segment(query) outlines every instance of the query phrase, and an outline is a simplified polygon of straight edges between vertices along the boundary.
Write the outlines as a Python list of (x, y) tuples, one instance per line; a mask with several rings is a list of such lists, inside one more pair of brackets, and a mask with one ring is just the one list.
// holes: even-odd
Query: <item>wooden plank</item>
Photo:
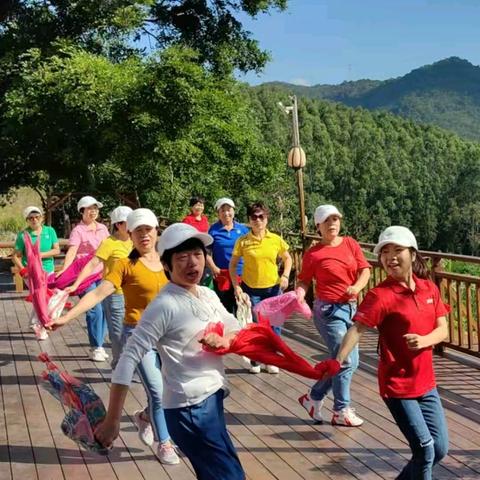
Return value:
[[(31, 442), (28, 431), (27, 423), (24, 412), (22, 399), (16, 369), (16, 363), (17, 357), (12, 349), (11, 340), (7, 337), (4, 343), (11, 356), (9, 361), (2, 369), (2, 387), (4, 398), (4, 408), (9, 445), (10, 463), (12, 475), (12, 479), (38, 479), (37, 475)], [(3, 314), (2, 330), (7, 333), (15, 331), (13, 326), (16, 322), (16, 314), (11, 301), (3, 301)]]
[[(91, 385), (99, 396), (105, 401), (104, 383), (98, 368), (89, 358), (84, 328), (75, 320), (65, 327), (50, 335), (53, 345), (52, 360), (62, 365), (64, 369), (81, 380)], [(121, 478), (136, 478), (140, 476), (138, 469), (129, 455), (123, 456), (123, 452), (117, 451), (111, 457), (118, 462), (114, 465), (108, 457), (103, 457), (81, 450), (89, 476), (93, 479), (101, 478), (107, 480)], [(76, 328), (84, 335), (79, 341), (75, 333)]]
[[(53, 438), (53, 442), (58, 459), (57, 463), (61, 468), (64, 478), (76, 480), (91, 478), (86, 467), (84, 459), (78, 447), (61, 432), (60, 425), (63, 419), (65, 412), (60, 402), (49, 394), (42, 385), (39, 385), (39, 393), (43, 410), (48, 426), (48, 430)], [(37, 355), (42, 351), (46, 351), (50, 354), (54, 354), (54, 345), (51, 338), (45, 341), (39, 342), (36, 341), (32, 332), (27, 329), (29, 314), (31, 306), (23, 302), (19, 302), (17, 306), (17, 311), (19, 314), (19, 331), (23, 327), (27, 341), (30, 362), (35, 375), (35, 379), (39, 379), (40, 374), (43, 369), (43, 364), (37, 360)]]
[(7, 375), (4, 367), (11, 361), (12, 357), (8, 339), (4, 334), (5, 330), (4, 324), (5, 318), (2, 305), (0, 305), (0, 333), (2, 334), (0, 344), (0, 460), (2, 464), (0, 470), (0, 480), (12, 480), (11, 459), (9, 448), (9, 441), (7, 431), (7, 425), (5, 412), (4, 395), (8, 392), (4, 392), (3, 383), (4, 385), (4, 379)]
[[(38, 347), (38, 343), (34, 338), (33, 334), (29, 333), (28, 335), (13, 342), (13, 349), (15, 356), (19, 356), (26, 359), (16, 361), (16, 368), (25, 416), (29, 434), (32, 444), (34, 458), (39, 478), (48, 478), (52, 480), (63, 479), (63, 474), (50, 430), (46, 418), (45, 413), (37, 385), (36, 376), (33, 370), (28, 352), (34, 352)], [(29, 319), (19, 314), (17, 309), (17, 323), (11, 326), (16, 330), (21, 331), (22, 322)]]
[[(144, 407), (146, 403), (146, 396), (142, 385), (134, 384), (127, 398), (121, 425), (121, 434), (113, 451), (109, 456), (114, 471), (119, 479), (131, 479), (133, 475), (138, 475), (140, 471), (142, 478), (159, 480), (173, 478), (180, 480), (190, 480), (195, 478), (191, 470), (184, 461), (175, 466), (165, 466), (159, 463), (154, 454), (153, 449), (146, 446), (139, 440), (136, 428), (133, 424), (133, 412)], [(81, 379), (88, 382), (95, 379), (93, 386), (98, 395), (108, 404), (110, 369), (108, 363), (97, 364), (89, 360), (88, 351), (89, 347), (86, 341), (84, 329), (84, 318), (74, 321), (58, 331), (63, 333), (63, 343), (68, 345), (72, 356), (80, 359), (76, 368), (79, 372), (95, 372), (99, 375), (92, 378), (90, 374), (88, 379), (76, 374)], [(127, 462), (126, 458), (131, 458)]]
[(456, 283), (456, 301), (457, 321), (458, 343), (461, 347), (465, 346), (464, 335), (463, 321), (462, 314), (462, 310), (461, 306), (462, 306), (461, 296), (462, 282), (458, 281)]
[(455, 338), (455, 325), (454, 327), (455, 320), (454, 309), (452, 303), (452, 289), (451, 280), (447, 278), (447, 302), (451, 309), (449, 313), (448, 312), (449, 330), (449, 342), (453, 344), (455, 344), (456, 343)]
[[(462, 478), (474, 478), (478, 473), (476, 472), (475, 463), (464, 461), (468, 454), (462, 456), (471, 445), (465, 445), (463, 442), (456, 445), (451, 440), (450, 456), (443, 462), (441, 466), (436, 468), (436, 474), (441, 478), (452, 478), (455, 476)], [(355, 385), (359, 376), (366, 377), (361, 379), (361, 385), (364, 386), (368, 383), (368, 376), (365, 376), (364, 372), (360, 371), (354, 375), (352, 389), (356, 393), (352, 393), (355, 402), (362, 398), (361, 390)], [(453, 432), (458, 431), (458, 425), (455, 423), (452, 428), (451, 416), (453, 415), (457, 421), (459, 419), (464, 422), (466, 422), (462, 415), (453, 414), (447, 410), (447, 418), (449, 419), (450, 429)], [(370, 392), (364, 398), (365, 405), (372, 404), (372, 398)], [(452, 362), (450, 361), (448, 366), (444, 368), (447, 371), (452, 371)], [(369, 418), (365, 413), (365, 410), (361, 410), (360, 413), (363, 417)], [(301, 346), (296, 346), (292, 347), (297, 351), (301, 350)], [(381, 438), (387, 444), (392, 443), (387, 439)], [(459, 436), (454, 435), (455, 441), (459, 442)], [(448, 362), (443, 357), (438, 360), (442, 362)], [(479, 442), (480, 440), (479, 434), (475, 434)], [(471, 368), (462, 366), (471, 372)], [(382, 424), (379, 420), (373, 423)], [(389, 416), (384, 406), (385, 414)], [(391, 418), (387, 424), (391, 423)], [(393, 425), (393, 429), (398, 429)], [(459, 427), (464, 429), (464, 426)], [(378, 407), (375, 403), (377, 409)], [(367, 424), (369, 430), (370, 428)]]
[(466, 296), (466, 306), (465, 310), (467, 322), (467, 337), (468, 348), (472, 350), (473, 344), (473, 326), (472, 319), (471, 296), (471, 282), (465, 282)]
[(475, 292), (474, 296), (475, 304), (475, 320), (476, 340), (476, 352), (480, 352), (480, 289), (478, 284), (475, 284)]
[(24, 288), (24, 284), (22, 276), (19, 273), (18, 267), (13, 266), (15, 267), (11, 267), (11, 272), (12, 274), (16, 292), (19, 293), (23, 292)]
[[(107, 363), (96, 364), (90, 361), (83, 319), (75, 321), (51, 335), (49, 341), (38, 343), (28, 329), (29, 305), (11, 293), (0, 295), (0, 358), (0, 404), (3, 414), (0, 418), (0, 438), (7, 447), (2, 450), (3, 467), (0, 471), (0, 480), (17, 478), (88, 479), (126, 479), (191, 480), (195, 478), (187, 461), (176, 467), (161, 466), (155, 457), (153, 450), (141, 444), (132, 421), (133, 412), (146, 403), (142, 385), (133, 384), (126, 403), (121, 425), (122, 430), (114, 452), (109, 458), (100, 458), (83, 452), (60, 432), (59, 425), (64, 413), (59, 403), (36, 383), (43, 365), (35, 359), (40, 347), (50, 353), (60, 366), (93, 386), (104, 400), (108, 399), (110, 371)], [(375, 374), (376, 356), (376, 334), (367, 334), (362, 344), (361, 367), (352, 379), (352, 400), (366, 424), (358, 429), (334, 427), (328, 424), (314, 425), (296, 398), (307, 391), (313, 382), (288, 373), (249, 375), (240, 358), (234, 356), (226, 358), (232, 393), (225, 403), (227, 424), (248, 478), (253, 480), (296, 479), (340, 479), (357, 478), (368, 479), (393, 478), (408, 460), (411, 452), (379, 396)], [(478, 369), (443, 358), (436, 358), (437, 377), (446, 412), (450, 435), (450, 449), (448, 457), (435, 469), (434, 479), (480, 478), (478, 455), (480, 448), (480, 378)], [(318, 333), (311, 322), (300, 321), (287, 324), (284, 337), (293, 349), (313, 362), (325, 355)], [(325, 412), (328, 421), (331, 411), (331, 401), (327, 399)]]

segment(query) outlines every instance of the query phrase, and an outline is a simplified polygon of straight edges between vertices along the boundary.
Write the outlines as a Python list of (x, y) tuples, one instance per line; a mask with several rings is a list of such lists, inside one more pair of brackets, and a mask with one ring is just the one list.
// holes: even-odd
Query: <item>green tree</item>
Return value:
[[(286, 0), (196, 1), (111, 0), (107, 2), (56, 0), (13, 0), (3, 4), (0, 13), (0, 189), (4, 191), (16, 186), (69, 190), (137, 190), (144, 201), (158, 201), (166, 214), (175, 214), (193, 190), (210, 197), (221, 190), (249, 197), (256, 195), (243, 179), (247, 173), (259, 190), (276, 181), (278, 169), (271, 166), (279, 160), (275, 152), (261, 140), (256, 119), (250, 110), (248, 97), (232, 76), (233, 70), (260, 69), (269, 58), (238, 20), (239, 14), (252, 15), (286, 7)], [(147, 52), (135, 48), (135, 41), (143, 36), (155, 37), (154, 48)]]

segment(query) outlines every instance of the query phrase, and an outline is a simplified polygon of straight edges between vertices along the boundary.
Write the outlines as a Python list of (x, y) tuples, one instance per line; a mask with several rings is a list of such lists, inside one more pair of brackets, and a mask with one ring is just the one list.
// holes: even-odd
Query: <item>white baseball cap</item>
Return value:
[(131, 232), (135, 230), (138, 226), (144, 225), (152, 227), (158, 227), (158, 221), (156, 215), (149, 209), (143, 208), (139, 208), (132, 211), (131, 212), (126, 219), (127, 223), (127, 230)]
[(114, 209), (110, 214), (111, 223), (114, 224), (126, 221), (128, 216), (132, 211), (131, 207), (125, 206), (119, 206)]
[(187, 240), (194, 238), (198, 239), (203, 243), (205, 247), (213, 243), (213, 237), (208, 234), (199, 232), (196, 228), (188, 224), (182, 223), (174, 223), (166, 228), (163, 232), (158, 243), (157, 248), (160, 258), (165, 251), (174, 248)]
[(235, 208), (235, 206), (234, 201), (227, 197), (222, 197), (215, 202), (214, 208), (218, 211), (223, 205), (227, 205), (233, 208)]
[(81, 209), (90, 207), (94, 205), (97, 205), (98, 209), (103, 207), (102, 203), (97, 201), (94, 197), (90, 196), (83, 196), (79, 201), (77, 205), (77, 210), (80, 212)]
[(390, 226), (383, 231), (379, 236), (378, 242), (374, 249), (374, 254), (379, 254), (382, 248), (386, 245), (391, 243), (397, 245), (408, 248), (412, 247), (416, 250), (418, 250), (418, 247), (416, 239), (414, 235), (407, 227), (401, 226)]
[(32, 213), (37, 213), (41, 215), (43, 215), (41, 208), (34, 206), (29, 206), (24, 209), (23, 214), (24, 218), (27, 219), (30, 215)]
[(314, 215), (314, 219), (315, 225), (325, 222), (329, 216), (333, 215), (337, 215), (338, 217), (343, 218), (343, 216), (335, 206), (331, 205), (321, 205), (316, 208)]

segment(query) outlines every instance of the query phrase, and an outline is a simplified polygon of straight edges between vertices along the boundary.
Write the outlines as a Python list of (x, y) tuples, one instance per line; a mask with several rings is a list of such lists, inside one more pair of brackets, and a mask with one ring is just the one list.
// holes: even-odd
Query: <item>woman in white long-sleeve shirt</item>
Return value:
[[(227, 347), (241, 328), (234, 316), (227, 312), (214, 292), (198, 285), (202, 277), (205, 266), (206, 246), (212, 244), (212, 236), (198, 232), (195, 228), (185, 224), (174, 224), (166, 229), (160, 239), (158, 248), (165, 271), (171, 281), (149, 305), (123, 352), (113, 375), (108, 412), (105, 420), (96, 432), (97, 439), (108, 447), (118, 435), (122, 409), (135, 366), (147, 351), (156, 346), (162, 361), (162, 373), (164, 380), (163, 405), (168, 428), (172, 439), (189, 459), (199, 480), (245, 480), (245, 475), (226, 428), (223, 409), (223, 399), (227, 390), (227, 385), (222, 358), (203, 350), (200, 340), (213, 347)], [(222, 322), (225, 326), (224, 338), (214, 334), (202, 335), (208, 322)]]

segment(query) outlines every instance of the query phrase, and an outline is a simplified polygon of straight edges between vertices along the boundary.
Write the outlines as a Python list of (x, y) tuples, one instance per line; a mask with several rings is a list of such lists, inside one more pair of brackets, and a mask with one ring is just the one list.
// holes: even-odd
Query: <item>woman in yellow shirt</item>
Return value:
[[(95, 272), (101, 264), (103, 268), (103, 278), (105, 279), (108, 273), (112, 270), (113, 266), (118, 259), (127, 258), (132, 249), (133, 245), (128, 232), (126, 221), (128, 216), (133, 210), (127, 206), (119, 206), (110, 213), (111, 224), (113, 229), (112, 235), (102, 241), (91, 260), (84, 267), (73, 284), (65, 290), (73, 293), (80, 286), (83, 281)], [(125, 314), (125, 308), (123, 292), (121, 288), (117, 288), (115, 292), (105, 298), (102, 303), (106, 319), (112, 352), (112, 360), (111, 365), (114, 370), (122, 349), (122, 326)], [(92, 351), (92, 359), (95, 361), (102, 361), (106, 360), (107, 356), (103, 348)]]
[[(267, 229), (269, 210), (263, 202), (257, 202), (248, 206), (247, 212), (250, 222), (251, 232), (239, 238), (235, 244), (229, 266), (229, 270), (236, 297), (239, 298), (244, 291), (249, 295), (253, 307), (264, 299), (279, 295), (283, 290), (287, 288), (292, 265), (292, 259), (288, 251), (289, 246), (281, 237), (271, 232)], [(239, 259), (243, 258), (244, 263), (241, 287), (237, 281), (236, 271)], [(277, 262), (279, 257), (283, 263), (283, 272), (279, 278)], [(260, 373), (260, 366), (252, 362), (251, 373)], [(278, 367), (268, 365), (266, 370), (270, 373), (278, 373)], [(273, 327), (274, 332), (280, 335), (281, 327)]]
[[(118, 260), (99, 286), (83, 297), (79, 303), (65, 315), (54, 322), (54, 328), (63, 325), (103, 300), (117, 289), (122, 288), (125, 299), (125, 314), (122, 339), (125, 343), (139, 321), (146, 307), (168, 281), (156, 250), (158, 220), (151, 210), (142, 208), (133, 211), (127, 218), (127, 228), (130, 233), (134, 248), (128, 258)], [(145, 444), (152, 445), (155, 436), (158, 441), (157, 456), (162, 464), (178, 464), (179, 459), (171, 442), (165, 420), (162, 404), (163, 383), (161, 373), (161, 365), (158, 352), (151, 350), (143, 358), (136, 368), (145, 388), (148, 400), (148, 414), (143, 410), (134, 414), (140, 437)]]

